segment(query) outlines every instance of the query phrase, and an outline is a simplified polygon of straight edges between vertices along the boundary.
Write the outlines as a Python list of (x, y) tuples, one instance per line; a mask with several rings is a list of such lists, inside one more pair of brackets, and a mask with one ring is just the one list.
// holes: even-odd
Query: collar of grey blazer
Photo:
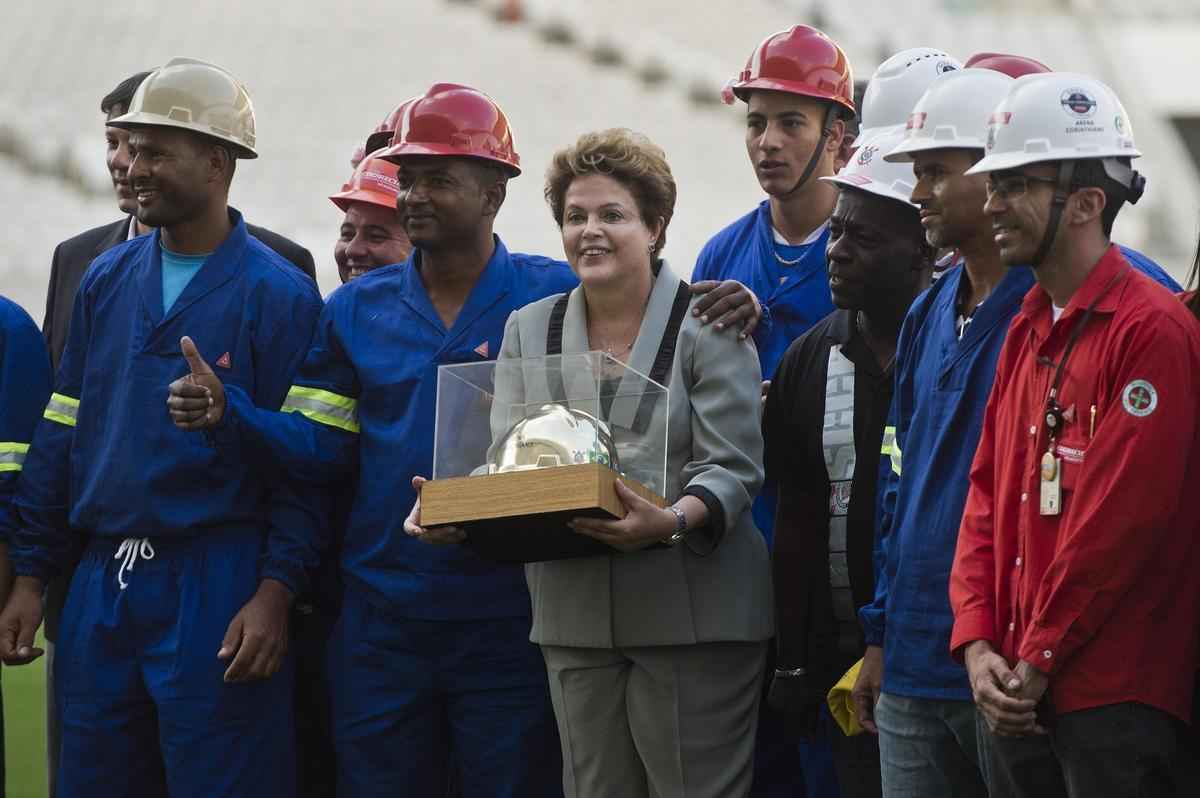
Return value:
[[(680, 280), (664, 259), (653, 286), (647, 307), (627, 363), (628, 367), (645, 378), (652, 370), (664, 332), (669, 322)], [(586, 303), (583, 286), (578, 286), (571, 292), (563, 322), (562, 353), (580, 353), (589, 351), (586, 318)], [(627, 373), (618, 386), (617, 397), (611, 406), (608, 419), (610, 423), (632, 429), (640, 400), (640, 392), (629, 384), (638, 381)], [(568, 395), (587, 395), (588, 385), (567, 384)]]

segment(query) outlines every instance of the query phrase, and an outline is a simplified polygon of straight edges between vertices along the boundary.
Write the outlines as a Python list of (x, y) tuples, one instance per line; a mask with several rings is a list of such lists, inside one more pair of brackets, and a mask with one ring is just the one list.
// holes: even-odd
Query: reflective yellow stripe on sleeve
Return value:
[(75, 427), (78, 413), (79, 399), (53, 392), (43, 414), (44, 418), (71, 427)]
[(357, 403), (355, 399), (339, 395), (335, 393), (310, 387), (292, 385), (281, 409), (282, 412), (298, 412), (316, 422), (357, 434), (360, 430), (357, 418)]
[(21, 471), (29, 448), (29, 444), (14, 442), (0, 442), (0, 472), (6, 472)]
[(885, 426), (883, 434), (881, 450), (881, 455), (891, 455), (895, 440), (896, 431), (894, 426)]

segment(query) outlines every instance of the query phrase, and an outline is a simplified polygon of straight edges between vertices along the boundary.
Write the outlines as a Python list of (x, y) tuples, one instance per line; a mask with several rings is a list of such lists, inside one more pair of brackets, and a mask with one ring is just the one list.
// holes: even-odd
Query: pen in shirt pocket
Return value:
[(1097, 410), (1096, 404), (1091, 404), (1090, 409), (1089, 436), (1089, 440), (1094, 439)]

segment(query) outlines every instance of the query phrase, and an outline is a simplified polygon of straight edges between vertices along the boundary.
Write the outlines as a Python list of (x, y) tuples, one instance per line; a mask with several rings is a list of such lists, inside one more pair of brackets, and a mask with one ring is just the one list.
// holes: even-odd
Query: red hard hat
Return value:
[(1053, 71), (1050, 67), (1034, 59), (1022, 56), (997, 53), (982, 52), (971, 56), (964, 65), (964, 68), (975, 68), (988, 69), (1002, 73), (1015, 79), (1028, 74), (1047, 73)]
[(398, 165), (378, 157), (368, 157), (361, 162), (340, 192), (329, 197), (342, 212), (347, 210), (352, 202), (365, 202), (395, 209), (398, 189)]
[(367, 137), (365, 145), (357, 148), (351, 160), (352, 169), (356, 169), (363, 159), (376, 151), (389, 146), (393, 135), (406, 108), (421, 97), (417, 96), (404, 101), (388, 114), (374, 129)]
[(431, 155), (481, 158), (501, 164), (514, 176), (520, 174), (519, 157), (515, 151), (508, 121), (500, 107), (487, 95), (467, 86), (443, 83), (434, 85), (423, 95), (413, 99), (401, 112), (397, 128), (389, 146), (373, 155), (393, 161), (404, 155)]
[[(752, 90), (774, 90), (831, 101), (853, 115), (855, 111), (853, 98), (854, 84), (850, 63), (842, 49), (824, 33), (808, 25), (797, 25), (767, 37), (752, 53), (743, 72), (728, 85), (731, 94), (746, 102)], [(732, 104), (732, 97), (725, 96), (726, 102)]]
[(401, 118), (408, 107), (423, 97), (423, 94), (408, 98), (401, 103), (387, 115), (381, 123), (374, 129), (373, 133), (394, 132), (399, 127)]

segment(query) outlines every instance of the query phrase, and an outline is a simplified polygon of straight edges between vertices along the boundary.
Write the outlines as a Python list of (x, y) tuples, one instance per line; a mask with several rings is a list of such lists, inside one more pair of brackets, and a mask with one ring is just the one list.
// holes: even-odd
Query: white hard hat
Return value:
[(884, 156), (889, 162), (907, 162), (913, 160), (912, 153), (938, 149), (985, 149), (989, 118), (992, 111), (1007, 95), (1014, 81), (1011, 77), (989, 69), (964, 69), (947, 73), (938, 77), (915, 105), (909, 118), (904, 138), (897, 147)]
[(1045, 73), (1024, 76), (1013, 82), (1007, 95), (995, 108), (990, 118), (984, 158), (966, 172), (972, 174), (1007, 170), (1034, 163), (1086, 159), (1102, 159), (1109, 176), (1128, 185), (1122, 177), (1133, 172), (1110, 159), (1139, 157), (1128, 116), (1117, 96), (1106, 84), (1090, 76), (1070, 73)]
[(226, 70), (214, 64), (192, 58), (175, 58), (148, 76), (140, 85), (130, 101), (126, 113), (105, 123), (113, 127), (164, 126), (184, 129), (220, 140), (231, 145), (237, 158), (256, 158), (255, 116), (251, 100), (244, 86)]
[(890, 57), (879, 66), (870, 78), (861, 103), (861, 126), (857, 141), (860, 146), (870, 144), (873, 137), (892, 132), (897, 126), (902, 130), (913, 107), (929, 85), (941, 74), (961, 69), (963, 64), (940, 49), (919, 47), (904, 50)]
[(847, 164), (834, 176), (820, 178), (841, 187), (846, 186), (862, 190), (885, 198), (901, 202), (912, 207), (918, 207), (910, 200), (915, 181), (912, 169), (908, 164), (889, 163), (883, 158), (883, 154), (892, 150), (901, 141), (902, 132), (878, 133), (871, 142), (858, 148)]

